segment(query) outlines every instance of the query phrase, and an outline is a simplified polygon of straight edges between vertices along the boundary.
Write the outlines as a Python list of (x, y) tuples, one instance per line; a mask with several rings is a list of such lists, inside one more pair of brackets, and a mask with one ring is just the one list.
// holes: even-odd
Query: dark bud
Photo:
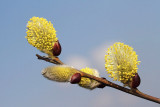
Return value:
[(53, 55), (55, 56), (59, 56), (61, 52), (61, 46), (58, 40), (54, 45), (52, 51)]
[(137, 88), (140, 84), (141, 80), (138, 74), (139, 73), (136, 73), (132, 80), (131, 84), (131, 88)]
[(72, 75), (70, 83), (73, 84), (79, 83), (81, 80), (81, 74), (79, 73), (74, 73), (76, 74)]
[[(102, 83), (96, 88), (104, 88), (106, 85)], [(107, 79), (103, 77), (101, 77), (104, 79)]]

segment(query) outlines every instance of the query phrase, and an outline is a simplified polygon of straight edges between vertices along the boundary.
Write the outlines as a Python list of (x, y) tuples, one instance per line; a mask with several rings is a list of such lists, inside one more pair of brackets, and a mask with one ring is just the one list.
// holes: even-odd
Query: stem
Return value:
[(44, 61), (48, 62), (58, 65), (63, 65), (64, 63), (60, 61), (58, 57), (55, 57), (52, 59), (48, 57), (38, 55), (37, 53), (36, 55), (39, 60), (46, 60)]
[(160, 99), (149, 95), (145, 94), (141, 92), (137, 89), (128, 89), (124, 87), (120, 86), (105, 79), (93, 76), (94, 75), (91, 75), (81, 72), (82, 74), (81, 75), (85, 77), (93, 79), (106, 85), (107, 86), (117, 89), (122, 91), (133, 95), (147, 100), (155, 102), (160, 104)]
[[(145, 94), (141, 92), (137, 89), (129, 89), (116, 84), (111, 82), (107, 80), (102, 78), (96, 77), (92, 75), (82, 72), (78, 70), (81, 74), (84, 78), (85, 77), (96, 80), (96, 81), (101, 82), (101, 83), (106, 85), (107, 86), (117, 89), (122, 91), (133, 95), (147, 100), (155, 102), (159, 104), (160, 104), (160, 98), (158, 98)], [(60, 61), (61, 60), (57, 57), (53, 58), (53, 59), (46, 57), (43, 56), (43, 57), (37, 54), (36, 53), (37, 58), (41, 60), (44, 60), (51, 63), (59, 65), (63, 65), (64, 63)]]

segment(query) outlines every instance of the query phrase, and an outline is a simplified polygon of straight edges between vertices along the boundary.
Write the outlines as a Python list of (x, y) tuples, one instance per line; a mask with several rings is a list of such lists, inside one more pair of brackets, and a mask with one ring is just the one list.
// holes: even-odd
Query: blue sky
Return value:
[[(97, 89), (90, 91), (74, 85), (53, 82), (46, 79), (41, 75), (41, 70), (46, 67), (52, 65), (52, 64), (43, 61), (37, 60), (35, 54), (39, 54), (44, 55), (35, 48), (28, 44), (27, 40), (25, 39), (26, 33), (26, 24), (32, 16), (43, 17), (52, 22), (57, 32), (57, 36), (59, 39), (63, 49), (60, 58), (61, 60), (70, 65), (79, 68), (87, 66), (98, 69), (101, 76), (108, 78), (107, 79), (113, 81), (108, 76), (104, 68), (104, 55), (107, 48), (115, 42), (119, 41), (132, 46), (139, 56), (138, 57), (141, 62), (138, 71), (142, 81), (139, 89), (144, 92), (157, 97), (160, 97), (160, 81), (159, 77), (160, 73), (159, 69), (160, 53), (160, 11), (159, 0), (114, 0), (48, 0), (47, 1), (41, 0), (29, 0), (25, 1), (19, 0), (1, 0), (0, 7), (0, 24), (1, 22), (0, 31), (0, 60), (1, 58), (0, 65), (1, 70), (0, 81), (0, 107), (42, 107), (46, 106), (51, 107), (76, 107), (74, 106), (80, 107), (84, 106), (91, 107), (107, 107), (105, 106), (113, 107), (118, 106), (129, 107), (143, 107), (141, 106), (150, 107), (158, 107), (158, 104), (130, 95), (108, 87), (101, 89)], [(123, 84), (116, 82), (114, 82), (121, 85)]]

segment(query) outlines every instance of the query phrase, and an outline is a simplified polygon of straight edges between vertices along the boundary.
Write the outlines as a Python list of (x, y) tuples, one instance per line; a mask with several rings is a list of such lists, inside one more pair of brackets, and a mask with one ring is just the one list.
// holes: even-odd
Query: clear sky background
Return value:
[[(160, 24), (160, 0), (0, 0), (0, 7), (0, 63), (0, 107), (119, 107), (159, 107), (159, 104), (154, 103), (122, 92), (112, 88), (106, 87), (103, 89), (96, 89), (92, 91), (67, 83), (58, 83), (45, 79), (41, 74), (41, 70), (46, 67), (53, 65), (51, 64), (37, 59), (35, 54), (39, 54), (44, 55), (35, 48), (28, 44), (27, 40), (25, 39), (26, 33), (26, 24), (32, 16), (43, 17), (52, 22), (57, 32), (57, 36), (59, 39), (63, 49), (60, 59), (67, 64), (80, 68), (88, 66), (99, 70), (101, 76), (105, 77), (109, 80), (112, 81), (107, 74), (104, 67), (104, 55), (107, 48), (115, 42), (123, 42), (133, 47), (139, 56), (138, 57), (141, 62), (139, 66), (138, 72), (142, 80), (139, 89), (145, 93), (158, 97), (160, 97), (160, 68)], [(115, 81), (115, 83), (122, 85), (119, 81)]]

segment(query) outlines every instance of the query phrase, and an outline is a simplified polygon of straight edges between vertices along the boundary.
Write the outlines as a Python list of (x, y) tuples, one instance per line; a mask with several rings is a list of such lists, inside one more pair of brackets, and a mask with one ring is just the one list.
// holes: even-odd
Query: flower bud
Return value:
[(71, 79), (70, 83), (73, 84), (79, 83), (81, 80), (81, 74), (80, 73), (76, 73), (72, 75), (74, 76), (71, 77)]
[(59, 56), (61, 52), (61, 46), (58, 40), (57, 39), (57, 43), (56, 41), (53, 47), (52, 52), (54, 56)]
[(75, 68), (65, 65), (54, 65), (56, 66), (51, 66), (47, 67), (42, 70), (42, 75), (46, 78), (53, 81), (62, 82), (69, 82), (73, 74), (77, 73), (78, 72)]
[(141, 81), (139, 76), (137, 72), (133, 78), (132, 77), (131, 88), (137, 88), (140, 84)]

